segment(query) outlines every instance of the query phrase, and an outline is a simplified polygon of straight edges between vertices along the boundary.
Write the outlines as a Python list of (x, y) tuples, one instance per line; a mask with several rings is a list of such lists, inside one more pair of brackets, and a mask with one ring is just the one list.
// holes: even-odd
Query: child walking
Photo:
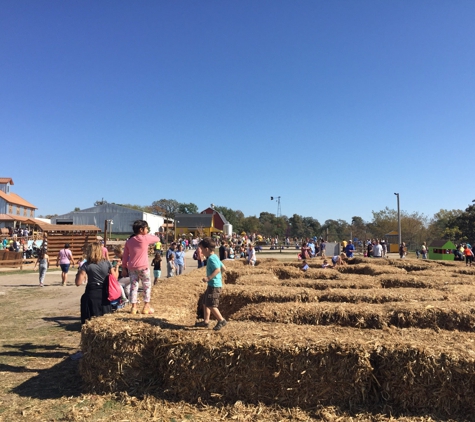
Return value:
[(176, 270), (175, 263), (175, 254), (173, 253), (169, 255), (169, 256), (167, 264), (167, 278), (174, 277), (175, 275), (175, 268)]
[(226, 269), (225, 268), (215, 253), (216, 243), (211, 237), (206, 237), (198, 244), (207, 260), (206, 271), (207, 276), (201, 280), (208, 284), (204, 297), (203, 309), (204, 315), (204, 321), (195, 324), (196, 327), (200, 327), (209, 328), (210, 316), (213, 315), (218, 321), (216, 325), (213, 329), (217, 331), (226, 326), (227, 322), (222, 316), (218, 308), (219, 304), (219, 299), (222, 288), (222, 278), (221, 271)]
[(153, 265), (154, 279), (154, 285), (156, 285), (161, 275), (161, 265), (162, 257), (160, 252), (156, 252), (155, 256), (150, 264)]
[(34, 271), (39, 263), (39, 283), (40, 287), (44, 287), (44, 281), (48, 266), (49, 266), (49, 257), (43, 249), (39, 252), (37, 260), (35, 264), (34, 269)]
[(134, 234), (127, 240), (122, 258), (122, 276), (130, 276), (130, 301), (132, 305), (131, 314), (138, 314), (137, 303), (138, 287), (139, 281), (142, 281), (144, 306), (142, 312), (144, 314), (154, 314), (154, 309), (150, 307), (151, 289), (150, 271), (148, 257), (148, 249), (150, 244), (158, 242), (159, 238), (148, 233), (150, 229), (146, 220), (136, 220), (133, 224), (133, 230)]

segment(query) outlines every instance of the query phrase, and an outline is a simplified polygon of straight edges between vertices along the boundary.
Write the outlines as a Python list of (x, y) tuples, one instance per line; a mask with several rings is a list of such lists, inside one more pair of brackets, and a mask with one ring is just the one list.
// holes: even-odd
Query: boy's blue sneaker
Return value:
[(227, 325), (227, 321), (224, 319), (220, 321), (219, 321), (213, 329), (217, 331), (221, 329), (222, 328)]
[(205, 328), (209, 328), (209, 323), (204, 322), (206, 321), (202, 321), (200, 322), (196, 322), (194, 326), (196, 327)]

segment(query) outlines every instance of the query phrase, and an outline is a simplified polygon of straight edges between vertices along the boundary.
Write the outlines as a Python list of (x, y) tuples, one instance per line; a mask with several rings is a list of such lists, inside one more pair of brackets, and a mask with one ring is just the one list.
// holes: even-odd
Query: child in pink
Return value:
[(130, 276), (130, 301), (132, 305), (131, 311), (132, 315), (138, 313), (137, 306), (138, 281), (142, 281), (144, 306), (142, 314), (150, 314), (154, 313), (154, 309), (150, 307), (151, 287), (150, 270), (149, 266), (148, 251), (149, 245), (158, 242), (159, 238), (148, 233), (149, 231), (148, 223), (143, 220), (136, 220), (133, 225), (133, 234), (126, 242), (122, 259), (122, 276)]

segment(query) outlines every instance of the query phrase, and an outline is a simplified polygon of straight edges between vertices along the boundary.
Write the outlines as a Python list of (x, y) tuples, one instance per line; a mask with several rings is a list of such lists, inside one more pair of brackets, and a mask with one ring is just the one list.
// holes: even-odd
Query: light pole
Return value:
[(393, 194), (397, 196), (397, 201), (398, 219), (398, 245), (399, 247), (402, 243), (401, 227), (400, 208), (400, 202), (399, 193), (395, 193)]

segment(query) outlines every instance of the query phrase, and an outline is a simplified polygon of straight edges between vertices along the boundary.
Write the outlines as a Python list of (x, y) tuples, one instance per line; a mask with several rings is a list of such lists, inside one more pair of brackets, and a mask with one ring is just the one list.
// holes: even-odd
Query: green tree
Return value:
[[(175, 219), (175, 215), (178, 213), (178, 209), (179, 205), (178, 201), (171, 199), (161, 199), (152, 203), (149, 207), (152, 213), (163, 216), (167, 222)], [(168, 243), (168, 223), (166, 229), (166, 239)]]
[(255, 233), (259, 233), (260, 224), (259, 219), (255, 216), (250, 216), (248, 217), (244, 217), (242, 220), (242, 231), (244, 231), (249, 234)]
[(183, 214), (197, 214), (198, 212), (198, 207), (196, 204), (192, 203), (179, 203), (178, 208), (178, 213)]
[(371, 237), (371, 234), (365, 222), (361, 217), (357, 216), (353, 216), (352, 218), (351, 227), (353, 238), (356, 238), (360, 240), (365, 240), (369, 237)]
[(232, 226), (234, 232), (239, 233), (244, 230), (243, 225), (244, 214), (239, 210), (233, 210), (229, 208), (222, 206), (215, 206), (214, 209), (222, 214), (226, 219)]
[(349, 239), (351, 229), (349, 225), (346, 221), (340, 219), (338, 220), (329, 219), (325, 221), (322, 227), (322, 231), (327, 240), (339, 242), (346, 239)]
[[(429, 233), (428, 228), (429, 223), (427, 217), (423, 214), (415, 212), (410, 214), (405, 211), (401, 211), (401, 237), (403, 242), (411, 249), (419, 247), (423, 241), (429, 241), (428, 236)], [(397, 211), (386, 207), (385, 209), (378, 212), (373, 212), (373, 221), (367, 224), (374, 237), (379, 238), (384, 238), (387, 233), (398, 230), (398, 218)]]
[(295, 214), (293, 214), (293, 216), (289, 218), (290, 232), (290, 236), (292, 237), (296, 237), (301, 238), (305, 236), (306, 230), (302, 216)]
[(457, 228), (461, 231), (460, 240), (467, 240), (472, 243), (474, 242), (475, 238), (475, 199), (463, 212), (452, 221), (450, 223), (448, 228), (453, 229)]
[(132, 209), (145, 212), (149, 212), (147, 207), (146, 206), (142, 206), (137, 204), (115, 204), (123, 207)]
[(312, 217), (303, 217), (302, 221), (305, 228), (305, 231), (304, 236), (307, 237), (312, 237), (320, 235), (321, 231), (321, 226), (317, 219), (316, 219)]

